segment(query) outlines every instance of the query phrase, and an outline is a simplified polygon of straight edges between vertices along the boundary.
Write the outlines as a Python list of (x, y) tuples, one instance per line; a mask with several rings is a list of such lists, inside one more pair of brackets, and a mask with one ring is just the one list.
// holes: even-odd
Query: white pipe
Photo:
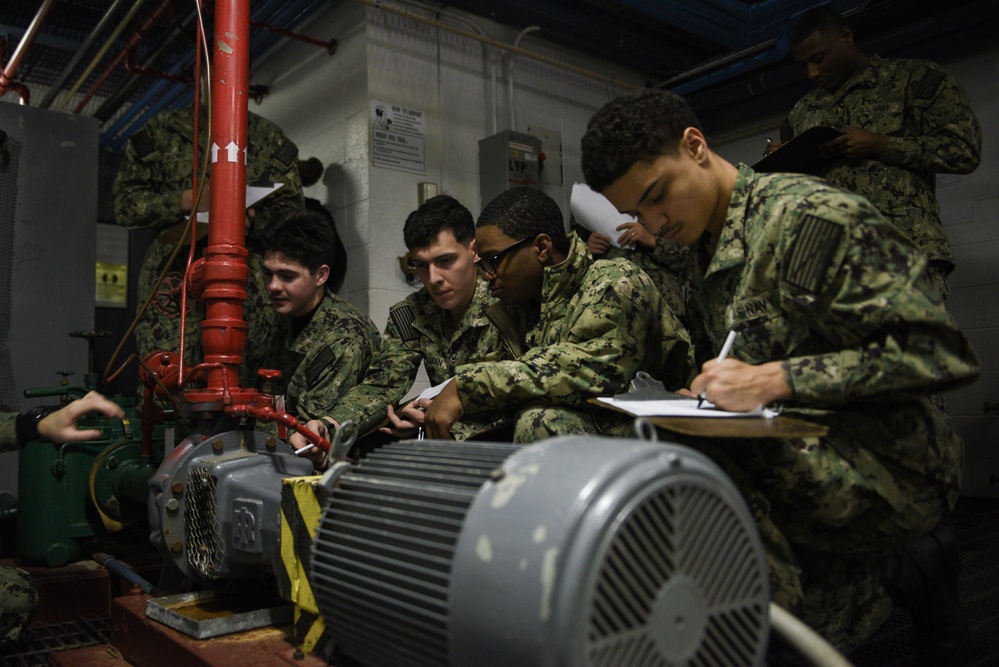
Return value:
[[(507, 75), (508, 89), (509, 128), (513, 131), (517, 131), (514, 98), (514, 55), (512, 52), (508, 57), (508, 71)], [(526, 28), (519, 33), (513, 44), (513, 49), (518, 49), (520, 41), (527, 33), (540, 31), (540, 26), (535, 25)]]
[(823, 638), (801, 621), (772, 601), (769, 606), (771, 625), (774, 630), (813, 664), (819, 667), (853, 667), (852, 663), (848, 660)]

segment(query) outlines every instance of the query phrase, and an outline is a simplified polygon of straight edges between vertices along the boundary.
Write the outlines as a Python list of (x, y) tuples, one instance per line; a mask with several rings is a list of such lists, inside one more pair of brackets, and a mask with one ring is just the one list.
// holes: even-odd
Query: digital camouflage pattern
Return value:
[(684, 273), (685, 259), (690, 248), (661, 236), (655, 236), (655, 247), (648, 249), (637, 243), (635, 248), (623, 248), (611, 247), (604, 256), (608, 259), (622, 257), (632, 261), (648, 274), (658, 288), (667, 306), (685, 324), (685, 305), (686, 279)]
[[(132, 138), (127, 148), (112, 190), (112, 204), (118, 224), (130, 229), (153, 229), (162, 231), (188, 220), (179, 208), (182, 191), (192, 187), (193, 132), (192, 108), (160, 113)], [(247, 113), (246, 183), (251, 184), (267, 181), (285, 185), (253, 207), (255, 214), (246, 235), (249, 258), (248, 296), (243, 313), (248, 326), (247, 362), (241, 380), (245, 386), (254, 380), (245, 371), (257, 364), (251, 354), (266, 337), (275, 317), (267, 293), (259, 242), (265, 229), (292, 211), (305, 208), (297, 163), (297, 149), (277, 125), (253, 113)], [(180, 252), (156, 298), (135, 330), (138, 351), (143, 357), (155, 350), (178, 351), (180, 288), (188, 253), (186, 247)], [(150, 244), (137, 281), (138, 303), (142, 303), (151, 291), (175, 245), (158, 237)], [(203, 304), (189, 304), (185, 340), (185, 364), (201, 361), (200, 323), (204, 313)], [(200, 123), (199, 162), (204, 160), (209, 140), (206, 124)]]
[(572, 244), (566, 261), (544, 269), (541, 303), (536, 322), (526, 337), (526, 351), (518, 359), (460, 366), (456, 373), (457, 388), (465, 414), (520, 413), (514, 436), (516, 442), (531, 442), (553, 435), (588, 433), (623, 433), (632, 419), (589, 404), (587, 399), (621, 393), (638, 371), (644, 370), (671, 389), (687, 385), (694, 360), (686, 331), (667, 306), (649, 277), (632, 262), (620, 259), (594, 261), (581, 238), (570, 234)]
[(716, 351), (731, 328), (739, 331), (730, 357), (753, 365), (782, 359), (796, 399), (784, 405), (784, 413), (829, 426), (827, 437), (732, 443), (691, 443), (706, 451), (725, 468), (751, 504), (767, 548), (775, 599), (845, 651), (861, 642), (883, 621), (891, 606), (867, 569), (875, 558), (930, 530), (958, 497), (963, 447), (948, 418), (927, 396), (970, 382), (978, 375), (978, 359), (927, 279), (928, 260), (866, 200), (810, 177), (784, 174), (758, 175), (742, 164), (713, 258), (696, 245), (690, 256), (690, 316)]
[(872, 203), (931, 259), (942, 263), (943, 273), (953, 270), (953, 253), (942, 226), (935, 191), (935, 173), (971, 173), (981, 160), (982, 130), (963, 88), (939, 66), (929, 61), (884, 59), (872, 54), (869, 67), (835, 93), (818, 88), (803, 97), (789, 113), (788, 123), (794, 136), (814, 126), (827, 126), (842, 130), (855, 126), (890, 137), (879, 159), (839, 160), (826, 167), (821, 176), (833, 184), (861, 195)]
[[(387, 405), (397, 405), (410, 390), (422, 362), (432, 387), (453, 376), (458, 366), (474, 362), (513, 359), (519, 356), (522, 350), (523, 325), (515, 314), (512, 318), (489, 293), (487, 282), (479, 280), (473, 297), (457, 329), (449, 336), (444, 332), (444, 312), (424, 287), (391, 307), (383, 338), (381, 352), (372, 363), (362, 383), (352, 388), (328, 415), (340, 423), (352, 420), (359, 426), (361, 433), (367, 433), (385, 420)], [(460, 441), (497, 427), (503, 421), (492, 415), (479, 419), (462, 418), (452, 426), (452, 435)]]
[[(22, 570), (12, 567), (0, 566), (0, 645), (20, 638), (21, 633), (34, 616), (38, 601), (37, 593), (29, 575)], [(20, 448), (16, 430), (17, 412), (0, 412), (0, 452), (14, 451)]]
[(263, 367), (280, 370), (283, 376), (274, 385), (276, 394), (285, 395), (285, 409), (303, 422), (328, 414), (346, 392), (362, 380), (372, 360), (381, 348), (379, 332), (371, 320), (350, 303), (327, 290), (311, 319), (296, 336), (292, 316), (278, 316), (268, 344)]
[(0, 566), (0, 645), (19, 639), (23, 630), (34, 617), (38, 603), (38, 597), (37, 592), (29, 574), (21, 569), (7, 566)]

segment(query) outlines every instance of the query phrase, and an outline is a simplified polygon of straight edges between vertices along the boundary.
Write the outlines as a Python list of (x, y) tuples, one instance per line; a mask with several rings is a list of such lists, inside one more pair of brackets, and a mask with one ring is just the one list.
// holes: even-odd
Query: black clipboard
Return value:
[(827, 126), (816, 126), (805, 131), (788, 141), (752, 166), (755, 171), (763, 173), (786, 172), (819, 175), (823, 168), (835, 159), (824, 157), (819, 153), (819, 146), (845, 133), (841, 131)]

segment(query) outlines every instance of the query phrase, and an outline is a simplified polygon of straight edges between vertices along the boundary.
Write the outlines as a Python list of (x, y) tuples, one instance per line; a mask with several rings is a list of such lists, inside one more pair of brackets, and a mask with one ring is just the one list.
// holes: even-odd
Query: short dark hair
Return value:
[(803, 13), (795, 23), (789, 35), (790, 46), (797, 46), (815, 32), (828, 33), (840, 33), (847, 25), (843, 16), (831, 8), (822, 6), (813, 8)]
[(620, 178), (636, 163), (654, 160), (662, 156), (675, 156), (679, 154), (679, 144), (687, 127), (701, 129), (698, 119), (686, 100), (671, 92), (655, 89), (647, 89), (635, 93), (619, 97), (608, 103), (592, 116), (581, 142), (582, 154), (582, 169), (586, 183), (595, 191), (600, 192)]
[(428, 247), (435, 242), (442, 231), (449, 229), (459, 243), (467, 243), (474, 239), (475, 228), (473, 216), (466, 207), (449, 195), (437, 195), (427, 200), (416, 210), (409, 215), (404, 225), (404, 243), (410, 251)]
[(324, 263), (332, 268), (335, 243), (335, 236), (326, 219), (319, 213), (306, 210), (299, 210), (291, 213), (277, 223), (269, 227), (265, 233), (263, 241), (264, 252), (280, 252), (288, 258), (301, 264), (314, 274)]
[(536, 188), (524, 187), (515, 187), (504, 191), (487, 204), (479, 216), (476, 227), (496, 226), (503, 234), (515, 239), (534, 237), (542, 233), (547, 234), (553, 241), (554, 247), (563, 254), (568, 252), (570, 244), (565, 228), (562, 211), (558, 205), (552, 198)]

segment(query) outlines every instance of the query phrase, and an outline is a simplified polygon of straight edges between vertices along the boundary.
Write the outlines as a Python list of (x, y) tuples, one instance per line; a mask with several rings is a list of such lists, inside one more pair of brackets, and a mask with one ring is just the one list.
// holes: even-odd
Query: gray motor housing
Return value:
[[(336, 490), (326, 507), (313, 550), (313, 586), (328, 628), (344, 652), (369, 665), (567, 666), (712, 664), (745, 666), (763, 663), (769, 632), (769, 586), (763, 548), (747, 507), (728, 477), (709, 458), (679, 444), (573, 435), (510, 450), (493, 470), (478, 472), (479, 484), (459, 489), (444, 479), (390, 480), (394, 464), (384, 461), (379, 476), (380, 495), (398, 498), (398, 514), (379, 518), (377, 510), (342, 509), (343, 496)], [(409, 449), (406, 459), (424, 457), (424, 466), (443, 454), (457, 461), (480, 444), (396, 443)], [(426, 507), (430, 498), (449, 500), (451, 517), (430, 527), (422, 508), (409, 518), (405, 507)], [(353, 487), (369, 483), (363, 463), (339, 481)], [(361, 540), (352, 536), (355, 527), (349, 513), (366, 525)], [(404, 533), (412, 543), (400, 551), (395, 536)], [(423, 534), (427, 560), (421, 561), (419, 542)], [(393, 456), (391, 444), (373, 455)], [(327, 555), (343, 550), (337, 561)]]

